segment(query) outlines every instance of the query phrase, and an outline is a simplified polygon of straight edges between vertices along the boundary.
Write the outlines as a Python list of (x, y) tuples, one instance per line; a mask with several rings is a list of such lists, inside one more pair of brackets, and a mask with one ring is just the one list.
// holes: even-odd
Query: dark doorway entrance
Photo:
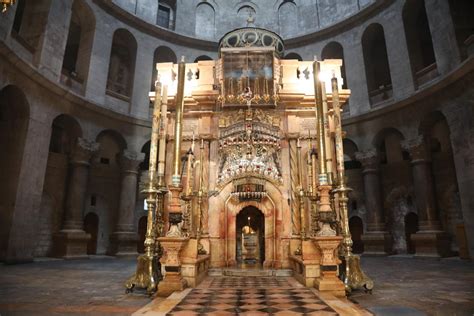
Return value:
[(411, 235), (416, 233), (419, 229), (418, 224), (418, 218), (417, 214), (411, 212), (405, 215), (405, 230), (407, 249), (407, 253), (410, 254), (415, 254), (416, 250), (415, 245), (411, 238)]
[(353, 246), (352, 247), (354, 253), (358, 254), (363, 253), (364, 249), (363, 240), (362, 242), (363, 226), (363, 222), (361, 218), (357, 216), (354, 216), (350, 218), (349, 223), (349, 227), (353, 242)]
[(138, 228), (138, 237), (139, 235), (137, 246), (137, 252), (140, 253), (144, 253), (145, 251), (144, 241), (145, 241), (147, 225), (147, 216), (143, 216), (139, 219)]
[(99, 223), (99, 217), (94, 213), (89, 213), (85, 216), (84, 221), (84, 228), (85, 232), (91, 235), (91, 239), (89, 241), (87, 245), (87, 253), (88, 255), (92, 255), (97, 253), (97, 242)]
[(238, 264), (253, 265), (262, 265), (265, 259), (265, 221), (263, 213), (255, 207), (249, 206), (241, 210), (236, 219), (236, 260)]

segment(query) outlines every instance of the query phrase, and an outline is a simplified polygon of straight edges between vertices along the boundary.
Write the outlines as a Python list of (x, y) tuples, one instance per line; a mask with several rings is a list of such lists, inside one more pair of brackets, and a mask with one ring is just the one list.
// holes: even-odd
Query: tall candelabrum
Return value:
[(339, 99), (339, 95), (337, 78), (333, 77), (331, 81), (332, 90), (333, 112), (334, 131), (335, 136), (336, 166), (337, 176), (336, 187), (333, 191), (333, 195), (337, 194), (337, 200), (338, 204), (340, 229), (343, 237), (342, 244), (342, 248), (343, 266), (341, 276), (347, 291), (349, 292), (355, 289), (365, 288), (367, 291), (371, 291), (373, 287), (373, 282), (362, 270), (360, 264), (360, 257), (352, 253), (352, 246), (353, 242), (349, 228), (348, 213), (348, 193), (352, 190), (347, 187), (345, 174), (343, 144), (343, 136), (341, 114), (341, 107)]
[[(164, 166), (164, 156), (161, 154), (157, 162), (159, 144), (160, 150), (164, 155), (164, 148), (166, 140), (166, 135), (161, 135), (162, 124), (166, 119), (167, 91), (166, 85), (164, 88), (164, 102), (162, 102), (161, 90), (162, 86), (158, 79), (155, 84), (155, 98), (153, 107), (152, 128), (150, 146), (148, 180), (142, 193), (146, 194), (147, 214), (147, 227), (144, 245), (145, 247), (145, 253), (137, 258), (137, 266), (135, 274), (125, 282), (126, 293), (133, 291), (137, 287), (146, 289), (146, 291), (150, 296), (155, 292), (159, 281), (161, 280), (161, 267), (159, 262), (160, 248), (157, 239), (162, 232), (163, 222), (163, 204), (164, 170), (163, 168), (161, 176), (157, 176), (158, 169), (156, 164), (161, 162)], [(162, 187), (158, 186), (161, 181)]]
[(200, 241), (202, 234), (203, 225), (202, 220), (203, 216), (202, 211), (203, 213), (203, 206), (202, 208), (204, 193), (204, 154), (204, 141), (205, 140), (201, 139), (200, 147), (199, 162), (199, 177), (197, 197), (198, 198), (197, 203), (197, 232), (196, 236), (198, 243), (198, 254), (206, 254), (206, 251)]

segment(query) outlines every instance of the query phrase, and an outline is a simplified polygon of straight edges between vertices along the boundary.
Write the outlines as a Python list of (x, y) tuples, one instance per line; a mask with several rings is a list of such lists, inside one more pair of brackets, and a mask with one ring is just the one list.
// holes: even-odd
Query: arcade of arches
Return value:
[[(432, 286), (440, 291), (434, 299), (442, 312), (473, 311), (474, 199), (474, 32), (472, 0), (348, 0), (336, 3), (314, 0), (297, 1), (283, 0), (244, 1), (231, 6), (227, 1), (109, 0), (19, 0), (0, 16), (0, 263), (0, 281), (6, 281), (5, 293), (0, 288), (0, 313), (33, 311), (12, 304), (21, 273), (18, 269), (50, 264), (54, 271), (88, 264), (114, 279), (112, 287), (120, 288), (136, 272), (137, 257), (160, 256), (162, 278), (155, 290), (168, 295), (185, 284), (194, 290), (168, 313), (191, 312), (186, 300), (215, 291), (253, 287), (260, 290), (305, 290), (329, 313), (349, 314), (382, 313), (388, 302), (431, 314), (435, 308), (402, 293), (403, 284), (395, 284), (395, 295), (387, 285), (398, 264), (425, 272), (418, 258), (426, 259), (426, 269), (462, 270), (466, 277), (458, 282), (459, 299), (444, 299), (441, 285), (452, 281), (434, 270)], [(375, 283), (372, 302), (361, 290), (353, 292), (355, 304), (345, 300), (345, 311), (323, 296), (322, 277), (333, 270), (342, 278), (343, 247), (335, 248), (333, 264), (323, 264), (323, 248), (315, 241), (322, 228), (320, 187), (325, 184), (320, 168), (328, 168), (333, 219), (328, 228), (340, 237), (345, 224), (341, 197), (335, 187), (343, 182), (335, 174), (343, 165), (348, 192), (347, 227), (352, 237), (352, 253), (361, 259), (363, 270)], [(328, 161), (320, 164), (320, 147), (313, 68), (315, 54), (320, 61), (324, 108)], [(138, 284), (134, 293), (122, 296), (127, 308), (116, 313), (129, 314), (144, 306), (146, 301), (132, 302), (129, 297), (140, 297)], [(179, 65), (185, 55), (183, 111), (179, 119)], [(163, 184), (151, 200), (149, 190), (151, 176), (162, 176)], [(342, 118), (342, 159), (338, 160), (337, 114)], [(337, 77), (338, 100), (332, 95), (331, 76)], [(293, 307), (280, 307), (282, 312), (306, 313)], [(154, 122), (158, 122), (157, 140), (150, 134)], [(278, 314), (280, 310), (270, 311), (263, 305), (258, 312)], [(334, 275), (342, 287), (334, 296), (345, 294), (342, 281)], [(167, 99), (156, 98), (157, 80), (161, 97), (167, 92)], [(37, 298), (49, 302), (52, 314), (59, 303)], [(36, 290), (48, 283), (47, 272)], [(202, 309), (192, 311), (201, 314), (216, 312)], [(152, 119), (157, 106), (162, 116)], [(156, 210), (149, 212), (152, 199)], [(57, 259), (78, 259), (74, 263)], [(341, 114), (335, 106), (340, 99)]]

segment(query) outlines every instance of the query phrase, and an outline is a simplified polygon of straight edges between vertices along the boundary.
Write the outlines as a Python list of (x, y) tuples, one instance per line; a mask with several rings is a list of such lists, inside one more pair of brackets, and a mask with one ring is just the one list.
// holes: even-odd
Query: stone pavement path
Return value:
[(73, 260), (69, 261), (59, 260), (13, 265), (6, 265), (0, 264), (0, 316), (17, 315), (30, 315), (34, 316), (51, 315), (98, 315), (103, 316), (112, 315), (116, 316), (123, 315), (129, 315), (150, 302), (148, 297), (139, 293), (130, 294), (126, 295), (123, 284), (128, 277), (134, 273), (136, 260), (128, 259), (98, 258), (89, 260)]
[(289, 316), (312, 315), (328, 316), (343, 315), (369, 315), (346, 299), (338, 299), (330, 295), (321, 295), (314, 289), (306, 288), (291, 277), (237, 277), (224, 276), (220, 277), (207, 277), (197, 288), (174, 294), (168, 299), (158, 303), (153, 302), (133, 315), (154, 316), (230, 316), (239, 315), (258, 316), (262, 315)]

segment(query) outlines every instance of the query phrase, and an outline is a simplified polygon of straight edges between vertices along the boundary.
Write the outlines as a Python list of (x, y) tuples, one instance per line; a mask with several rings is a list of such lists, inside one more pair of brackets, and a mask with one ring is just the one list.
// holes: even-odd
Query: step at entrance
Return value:
[(221, 276), (244, 277), (269, 277), (276, 276), (281, 277), (292, 276), (294, 272), (290, 269), (250, 269), (228, 268), (221, 269), (219, 268), (212, 268), (214, 269), (209, 269), (208, 274), (210, 276)]

